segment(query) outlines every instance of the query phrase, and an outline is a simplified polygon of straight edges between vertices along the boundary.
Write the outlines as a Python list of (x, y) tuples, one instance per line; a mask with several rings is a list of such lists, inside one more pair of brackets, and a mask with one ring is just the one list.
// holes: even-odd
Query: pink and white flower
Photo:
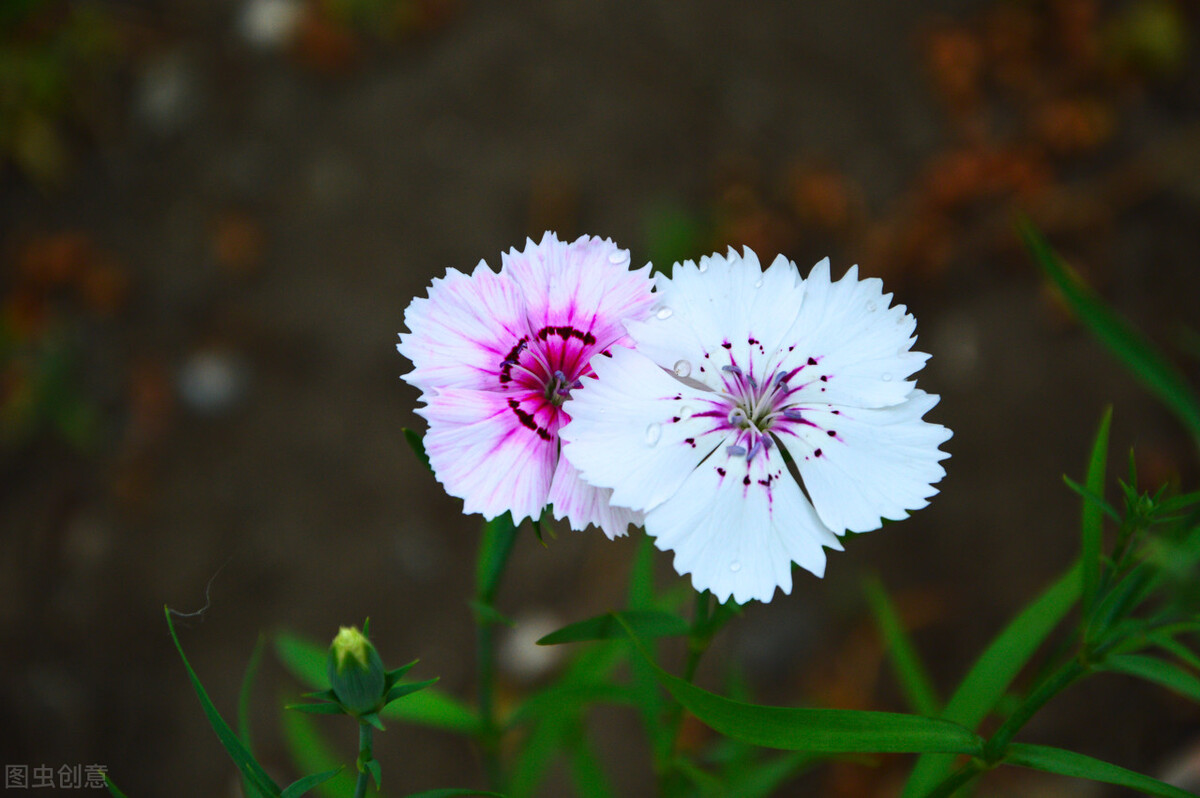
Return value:
[(625, 534), (628, 523), (640, 523), (640, 515), (610, 504), (611, 491), (586, 484), (559, 452), (559, 430), (568, 420), (563, 403), (582, 392), (583, 380), (594, 374), (588, 362), (619, 344), (632, 345), (622, 321), (646, 319), (654, 301), (648, 266), (630, 272), (630, 254), (607, 239), (582, 237), (567, 244), (548, 231), (539, 244), (528, 240), (524, 251), (503, 253), (498, 275), (482, 260), (469, 276), (453, 268), (432, 283), (427, 298), (415, 298), (404, 313), (409, 332), (401, 334), (398, 350), (415, 364), (404, 379), (422, 391), (426, 406), (416, 411), (430, 423), (424, 442), (433, 470), (449, 494), (463, 499), (465, 513), (480, 512), (489, 520), (509, 510), (518, 524), (527, 516), (536, 520), (549, 502), (557, 519), (567, 518), (574, 529), (596, 524), (610, 537)]
[(929, 356), (913, 351), (915, 321), (903, 306), (892, 307), (879, 279), (858, 280), (855, 266), (840, 280), (832, 282), (827, 258), (802, 279), (794, 263), (780, 256), (764, 271), (749, 248), (675, 265), (672, 277), (657, 275), (654, 315), (626, 325), (637, 350), (618, 347), (592, 363), (597, 379), (564, 406), (572, 420), (560, 433), (564, 453), (588, 483), (612, 490), (612, 502), (645, 513), (645, 528), (660, 549), (675, 551), (675, 568), (721, 599), (769, 601), (777, 587), (790, 593), (792, 562), (821, 577), (827, 548), (841, 550), (839, 537), (847, 531), (866, 532), (925, 506), (945, 472), (939, 462), (948, 456), (937, 447), (951, 436), (949, 429), (921, 420), (939, 399), (920, 390), (909, 379)]

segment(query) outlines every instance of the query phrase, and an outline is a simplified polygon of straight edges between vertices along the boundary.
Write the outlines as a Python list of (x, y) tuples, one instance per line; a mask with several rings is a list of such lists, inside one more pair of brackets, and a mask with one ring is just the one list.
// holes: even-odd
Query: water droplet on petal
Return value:
[(672, 315), (673, 311), (668, 307), (663, 307), (659, 308), (655, 314), (656, 318), (663, 320), (667, 319)]
[(764, 278), (760, 277), (754, 284), (754, 288), (761, 288), (764, 283)]
[(680, 377), (687, 377), (690, 375), (692, 368), (690, 362), (684, 359), (679, 359), (674, 365), (673, 370), (676, 375)]
[(866, 305), (866, 309), (870, 312), (875, 312), (877, 309), (877, 304), (873, 301), (868, 301)]
[(892, 379), (892, 375), (889, 373), (884, 373), (882, 376), (882, 380), (885, 382), (890, 382)]
[(646, 443), (650, 446), (655, 446), (661, 438), (661, 426), (657, 423), (652, 423), (647, 426), (645, 434)]
[(628, 251), (620, 250), (615, 250), (608, 255), (609, 262), (615, 265), (628, 261), (629, 257)]
[(694, 411), (690, 406), (684, 405), (679, 408), (678, 413), (678, 417), (682, 420), (688, 419), (693, 415)]
[(741, 566), (740, 562), (735, 560), (730, 565), (730, 570), (735, 573), (741, 570)]
[(701, 262), (698, 266), (698, 272), (702, 274), (708, 271), (709, 266), (707, 262)]

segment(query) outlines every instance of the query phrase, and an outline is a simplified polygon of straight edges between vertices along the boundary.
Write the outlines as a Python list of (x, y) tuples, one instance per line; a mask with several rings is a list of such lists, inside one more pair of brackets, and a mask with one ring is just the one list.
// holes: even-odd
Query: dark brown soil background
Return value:
[[(1198, 464), (1182, 428), (1056, 304), (1011, 231), (1014, 211), (1025, 208), (1075, 267), (1196, 379), (1200, 171), (1200, 15), (1192, 2), (959, 0), (825, 3), (395, 2), (364, 23), (313, 1), (286, 43), (264, 47), (244, 35), (246, 0), (100, 4), (117, 36), (109, 56), (75, 66), (64, 110), (43, 116), (51, 132), (0, 153), (0, 228), (5, 324), (23, 355), (3, 365), (4, 437), (0, 458), (0, 758), (6, 764), (102, 763), (131, 796), (236, 795), (234, 770), (206, 723), (167, 635), (161, 607), (208, 611), (182, 624), (182, 642), (221, 709), (232, 717), (240, 674), (260, 632), (288, 628), (321, 640), (368, 615), (386, 661), (422, 660), (414, 673), (469, 698), (473, 657), (469, 591), (479, 518), (464, 516), (407, 449), (401, 427), (421, 425), (394, 346), (406, 304), (449, 266), (465, 270), (546, 229), (611, 236), (643, 262), (750, 244), (767, 258), (782, 250), (806, 269), (822, 255), (880, 277), (918, 317), (919, 348), (933, 355), (919, 383), (943, 399), (930, 418), (955, 430), (941, 494), (910, 520), (855, 539), (818, 581), (800, 572), (794, 593), (748, 609), (723, 635), (700, 677), (715, 686), (729, 663), (739, 663), (764, 701), (903, 709), (858, 588), (863, 573), (878, 572), (901, 606), (940, 686), (948, 692), (992, 633), (1074, 556), (1079, 503), (1060, 478), (1079, 475), (1104, 404), (1114, 403), (1114, 463), (1134, 445), (1144, 486), (1172, 479), (1194, 487)], [(1025, 739), (1061, 745), (1159, 775), (1200, 739), (1200, 712), (1182, 698), (1120, 677), (1097, 677), (1061, 697), (1025, 731)], [(634, 543), (563, 529), (546, 550), (524, 534), (500, 597), (500, 609), (526, 622), (563, 623), (620, 605)], [(390, 794), (484, 782), (472, 747), (448, 736), (394, 724), (376, 743)], [(602, 755), (622, 795), (649, 795), (651, 765), (632, 711), (595, 714)], [(875, 767), (822, 767), (781, 794), (892, 795), (910, 760), (891, 756)], [(279, 703), (298, 689), (268, 656), (254, 709), (261, 757), (284, 780), (296, 777), (279, 736)], [(1019, 773), (993, 773), (981, 795), (1112, 795), (1097, 786)], [(505, 692), (528, 690), (519, 655), (506, 656)], [(64, 19), (57, 11), (18, 38), (28, 45)], [(352, 745), (352, 724), (329, 720), (330, 734)], [(668, 554), (658, 555), (662, 585), (675, 583)], [(543, 794), (571, 794), (558, 773)], [(50, 389), (30, 388), (56, 367)]]

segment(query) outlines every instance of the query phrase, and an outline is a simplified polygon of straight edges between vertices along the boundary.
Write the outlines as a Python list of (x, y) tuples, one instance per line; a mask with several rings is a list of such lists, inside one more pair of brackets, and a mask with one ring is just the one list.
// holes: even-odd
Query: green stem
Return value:
[(924, 798), (950, 798), (954, 793), (974, 780), (985, 768), (982, 764), (975, 760), (968, 762), (959, 769), (953, 772), (928, 793)]
[[(700, 661), (707, 649), (719, 625), (713, 624), (712, 597), (708, 591), (702, 591), (696, 597), (692, 621), (687, 641), (687, 651), (683, 678), (690, 683), (693, 680)], [(670, 741), (669, 758), (667, 762), (659, 763), (659, 796), (673, 795), (679, 790), (680, 780), (672, 763), (678, 752), (683, 713), (683, 706), (675, 702), (671, 708), (665, 722), (666, 730), (666, 739)]]
[(357, 765), (359, 771), (354, 794), (354, 798), (365, 798), (370, 776), (367, 764), (373, 757), (373, 746), (372, 741), (373, 729), (369, 724), (359, 721), (359, 751)]
[[(502, 790), (504, 779), (499, 753), (501, 734), (495, 711), (495, 641), (493, 620), (477, 614), (477, 669), (480, 722), (479, 739), (488, 780), (492, 790)], [(494, 603), (502, 575), (516, 540), (517, 528), (510, 522), (504, 523), (500, 518), (486, 524), (481, 541), (476, 576), (476, 601), (481, 607), (494, 610)]]
[(1015, 735), (1048, 701), (1075, 681), (1087, 673), (1089, 669), (1079, 658), (1072, 658), (1046, 679), (1040, 683), (1034, 691), (1028, 695), (1015, 711), (997, 730), (987, 742), (984, 748), (984, 757), (988, 763), (995, 764), (1002, 759), (1010, 742)]

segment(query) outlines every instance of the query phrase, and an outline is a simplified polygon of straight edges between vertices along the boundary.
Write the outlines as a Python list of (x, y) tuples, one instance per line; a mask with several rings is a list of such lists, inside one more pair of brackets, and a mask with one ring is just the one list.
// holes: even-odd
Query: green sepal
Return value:
[(346, 710), (338, 703), (301, 703), (284, 705), (285, 710), (294, 710), (311, 714), (346, 714)]
[(419, 662), (419, 658), (414, 660), (404, 665), (386, 672), (385, 677), (385, 690), (389, 690), (400, 678)]
[(284, 788), (281, 794), (281, 798), (298, 798), (310, 790), (322, 784), (338, 775), (344, 770), (345, 766), (340, 767), (320, 773), (303, 777)]
[(410, 428), (402, 428), (402, 433), (406, 441), (421, 462), (430, 473), (434, 473), (424, 445), (422, 436), (418, 433)]
[(476, 622), (481, 624), (486, 623), (496, 625), (503, 625), (513, 628), (517, 627), (516, 621), (501, 613), (492, 606), (477, 600), (467, 600), (467, 605), (471, 608), (475, 616)]
[(377, 712), (372, 712), (359, 716), (360, 720), (381, 731), (387, 731), (381, 720)]
[(366, 772), (369, 772), (375, 783), (377, 791), (381, 789), (381, 783), (382, 775), (381, 766), (377, 759), (371, 758), (364, 763)]
[(331, 689), (325, 689), (327, 690), (305, 693), (301, 697), (336, 702), (337, 700), (336, 696)]
[(389, 691), (384, 700), (384, 706), (405, 696), (423, 689), (437, 682), (440, 677), (435, 677), (430, 679), (419, 682), (413, 682), (394, 685)]

